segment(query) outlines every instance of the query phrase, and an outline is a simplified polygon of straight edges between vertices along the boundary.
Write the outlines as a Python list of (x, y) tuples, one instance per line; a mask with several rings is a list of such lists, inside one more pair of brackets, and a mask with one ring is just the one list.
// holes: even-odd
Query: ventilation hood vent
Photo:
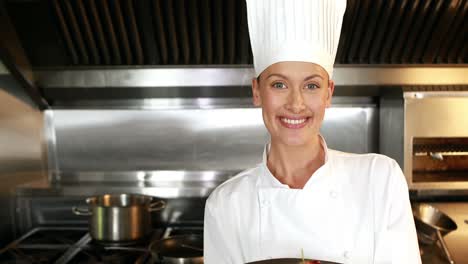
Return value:
[[(27, 55), (33, 67), (100, 66), (124, 65), (128, 66), (175, 65), (185, 65), (252, 64), (247, 25), (245, 0), (54, 0), (50, 1), (30, 0), (6, 0), (6, 8)], [(348, 0), (336, 62), (340, 64), (467, 64), (467, 18), (468, 0)]]

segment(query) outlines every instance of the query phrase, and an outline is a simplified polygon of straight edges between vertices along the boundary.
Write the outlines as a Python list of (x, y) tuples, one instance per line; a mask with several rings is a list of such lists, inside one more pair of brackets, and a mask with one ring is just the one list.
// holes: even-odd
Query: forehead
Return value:
[(303, 79), (312, 75), (317, 75), (321, 76), (323, 80), (328, 80), (328, 74), (322, 66), (313, 63), (307, 62), (286, 61), (284, 62), (279, 62), (271, 65), (261, 74), (263, 78), (267, 78), (269, 76), (273, 74), (278, 74), (286, 77), (289, 79)]

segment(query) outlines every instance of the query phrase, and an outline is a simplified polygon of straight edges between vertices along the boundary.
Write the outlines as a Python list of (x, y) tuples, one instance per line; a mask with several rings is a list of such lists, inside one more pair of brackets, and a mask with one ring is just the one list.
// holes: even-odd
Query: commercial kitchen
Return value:
[[(205, 201), (215, 188), (238, 173), (259, 163), (269, 135), (263, 123), (261, 109), (252, 104), (251, 80), (254, 76), (244, 0), (127, 0), (50, 0), (4, 0), (0, 5), (0, 263), (203, 263), (203, 225)], [(335, 91), (331, 107), (327, 109), (321, 132), (329, 148), (354, 153), (380, 153), (395, 159), (404, 172), (414, 213), (422, 263), (468, 263), (468, 69), (466, 13), (468, 0), (348, 0), (334, 70)]]

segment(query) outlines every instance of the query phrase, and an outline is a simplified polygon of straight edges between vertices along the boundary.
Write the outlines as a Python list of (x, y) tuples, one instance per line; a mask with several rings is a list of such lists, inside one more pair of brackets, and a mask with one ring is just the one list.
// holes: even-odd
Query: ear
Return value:
[(252, 80), (252, 88), (253, 104), (258, 107), (259, 106), (261, 106), (261, 100), (259, 83), (257, 79), (257, 78), (254, 77)]
[(326, 106), (327, 108), (331, 106), (332, 95), (333, 95), (334, 90), (335, 86), (334, 85), (334, 81), (330, 79), (329, 78), (328, 85), (327, 93), (327, 97), (326, 102), (327, 100)]

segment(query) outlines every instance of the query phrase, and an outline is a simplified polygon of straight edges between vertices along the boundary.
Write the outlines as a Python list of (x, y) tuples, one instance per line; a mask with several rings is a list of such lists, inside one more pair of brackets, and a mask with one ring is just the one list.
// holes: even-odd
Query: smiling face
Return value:
[(318, 135), (324, 117), (325, 109), (330, 106), (334, 85), (333, 81), (329, 80), (327, 72), (320, 66), (312, 63), (304, 62), (280, 62), (272, 65), (262, 72), (258, 80), (254, 78), (252, 82), (253, 97), (254, 105), (262, 107), (262, 113), (264, 122), (271, 136), (272, 143), (277, 144), (284, 144), (290, 146), (298, 146), (313, 143), (313, 138)]

